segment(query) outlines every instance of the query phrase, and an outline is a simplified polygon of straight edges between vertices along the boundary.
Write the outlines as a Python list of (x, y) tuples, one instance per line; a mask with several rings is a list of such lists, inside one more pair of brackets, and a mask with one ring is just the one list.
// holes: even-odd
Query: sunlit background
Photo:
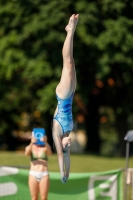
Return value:
[[(52, 136), (51, 131), (51, 123), (56, 105), (55, 89), (60, 79), (62, 67), (62, 47), (65, 37), (65, 27), (71, 14), (75, 13), (79, 13), (79, 20), (74, 39), (74, 54), (77, 76), (77, 87), (73, 102), (73, 109), (74, 129), (71, 133), (72, 142), (71, 149), (71, 154), (81, 154), (108, 157), (119, 157), (123, 158), (123, 164), (126, 153), (126, 143), (124, 140), (127, 131), (133, 129), (133, 3), (129, 0), (125, 1), (117, 0), (98, 0), (94, 1), (82, 0), (72, 1), (58, 0), (34, 0), (18, 0), (1, 0), (0, 3), (0, 155), (4, 154), (5, 151), (10, 152), (10, 151), (23, 153), (25, 147), (30, 141), (31, 132), (34, 127), (41, 127), (45, 128), (48, 139), (54, 153)], [(130, 156), (133, 157), (133, 145), (131, 142), (130, 147)], [(5, 163), (4, 159), (2, 164)]]

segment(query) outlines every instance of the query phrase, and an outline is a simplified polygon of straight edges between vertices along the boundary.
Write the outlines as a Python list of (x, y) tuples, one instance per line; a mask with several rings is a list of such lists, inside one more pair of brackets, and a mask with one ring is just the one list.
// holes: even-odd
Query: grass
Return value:
[[(110, 157), (112, 158), (106, 157), (96, 156), (84, 154), (71, 154), (71, 172), (96, 172), (112, 170), (114, 169), (125, 168), (126, 163), (126, 159), (125, 158), (115, 157)], [(13, 152), (6, 152), (0, 151), (0, 165), (15, 166), (29, 166), (30, 162), (30, 158), (25, 156), (23, 151)], [(58, 172), (59, 170), (58, 165), (57, 158), (56, 154), (54, 154), (49, 157), (49, 161), (48, 165), (49, 171), (54, 172)], [(129, 167), (133, 168), (133, 157), (132, 157), (130, 158), (129, 159)]]
[[(124, 169), (126, 165), (126, 160), (125, 158), (117, 157), (105, 157), (83, 154), (71, 154), (71, 172), (99, 172), (117, 169)], [(25, 156), (23, 151), (12, 152), (8, 152), (0, 151), (0, 165), (9, 166), (21, 166), (19, 167), (28, 166), (29, 168), (30, 162), (30, 158)], [(59, 169), (57, 160), (57, 156), (58, 155), (54, 154), (49, 157), (48, 167), (50, 172), (59, 172)], [(130, 200), (131, 198), (131, 186), (128, 186), (128, 196), (127, 200)], [(133, 168), (133, 157), (130, 157), (129, 160), (129, 168)]]

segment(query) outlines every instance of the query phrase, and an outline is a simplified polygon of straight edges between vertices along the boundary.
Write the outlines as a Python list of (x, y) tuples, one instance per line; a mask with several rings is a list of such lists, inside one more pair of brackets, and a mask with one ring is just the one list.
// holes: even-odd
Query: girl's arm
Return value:
[(30, 143), (27, 147), (26, 145), (25, 152), (26, 157), (27, 156), (31, 155), (32, 147), (33, 143)]
[(32, 149), (33, 142), (34, 144), (36, 141), (36, 139), (32, 137), (31, 139), (31, 143), (27, 146), (26, 145), (25, 152), (26, 157), (27, 156), (31, 155)]

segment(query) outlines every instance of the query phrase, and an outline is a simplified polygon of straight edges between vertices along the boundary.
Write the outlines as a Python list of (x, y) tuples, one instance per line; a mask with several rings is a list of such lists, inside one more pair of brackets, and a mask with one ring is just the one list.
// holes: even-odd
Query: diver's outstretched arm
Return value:
[(64, 157), (64, 165), (65, 171), (66, 181), (69, 177), (70, 167), (70, 148), (65, 152), (63, 153)]
[(56, 133), (55, 135), (53, 131), (53, 138), (55, 145), (57, 153), (58, 164), (59, 166), (61, 178), (62, 183), (63, 181), (64, 183), (63, 179), (64, 180), (65, 173), (64, 172), (64, 162), (63, 151), (62, 146), (61, 139)]

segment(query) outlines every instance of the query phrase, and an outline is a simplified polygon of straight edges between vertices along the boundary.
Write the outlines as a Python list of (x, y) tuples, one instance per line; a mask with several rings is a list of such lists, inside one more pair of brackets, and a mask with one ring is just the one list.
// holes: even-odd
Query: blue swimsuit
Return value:
[(55, 117), (53, 118), (58, 121), (61, 127), (62, 127), (63, 133), (70, 132), (72, 131), (73, 127), (73, 123), (72, 108), (73, 95), (74, 95), (73, 93), (68, 99), (64, 99), (64, 100), (61, 99), (56, 95), (58, 103), (58, 111)]

